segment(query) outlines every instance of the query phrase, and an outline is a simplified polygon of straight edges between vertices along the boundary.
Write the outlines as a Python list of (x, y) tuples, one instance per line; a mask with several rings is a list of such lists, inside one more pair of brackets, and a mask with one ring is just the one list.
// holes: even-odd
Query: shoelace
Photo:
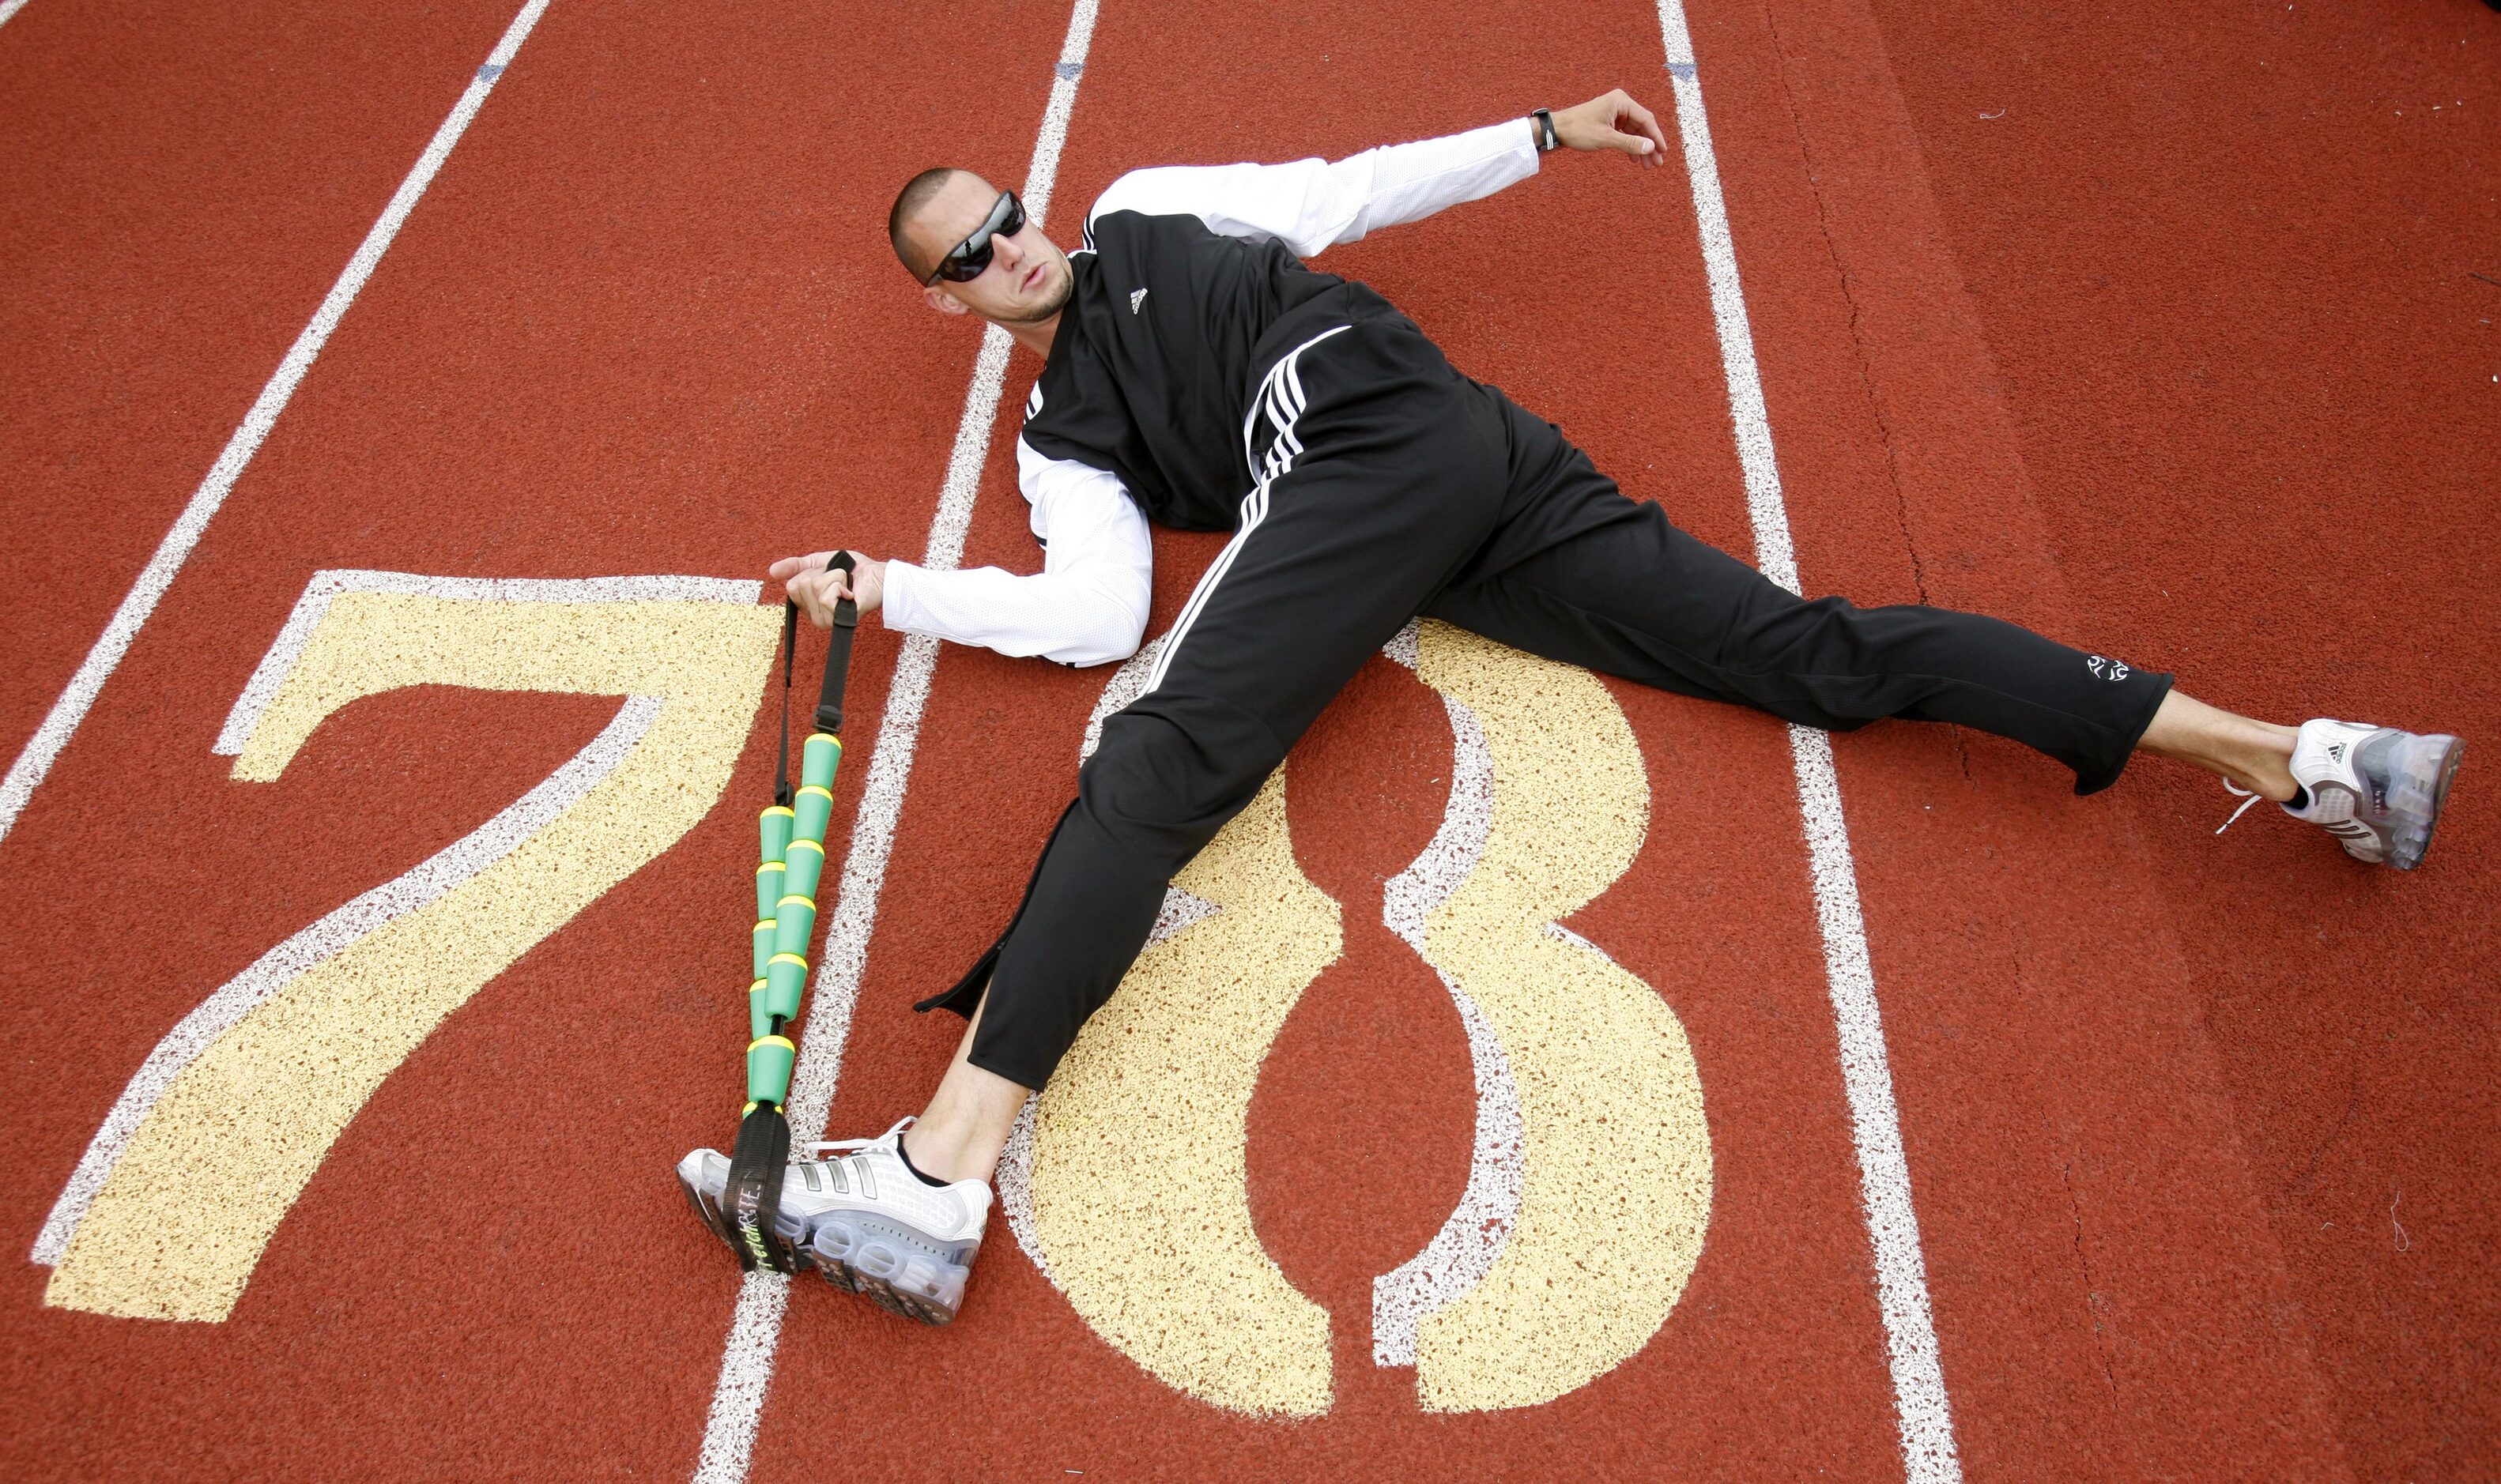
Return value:
[(2215, 834), (2218, 836), (2225, 831), (2263, 797), (2256, 790), (2240, 788), (2227, 779), (2222, 779), (2222, 785), (2228, 793), (2244, 800)]
[(836, 1140), (819, 1140), (803, 1143), (801, 1147), (812, 1154), (820, 1154), (826, 1151), (838, 1151), (849, 1153), (866, 1150), (882, 1142), (917, 1121), (914, 1118), (905, 1118), (884, 1134), (874, 1138), (859, 1138)]

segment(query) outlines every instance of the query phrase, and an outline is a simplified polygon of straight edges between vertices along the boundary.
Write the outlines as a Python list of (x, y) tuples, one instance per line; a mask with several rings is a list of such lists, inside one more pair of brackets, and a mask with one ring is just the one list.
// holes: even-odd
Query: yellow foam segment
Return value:
[(750, 728), (779, 636), (778, 609), (702, 601), (519, 602), (353, 592), (336, 598), (235, 763), (237, 779), (275, 780), (323, 718), (360, 697), (419, 683), (661, 698), (648, 731), (604, 778), (517, 848), (440, 897), (372, 931), (277, 988), (181, 1072), (137, 1129), (53, 1272), (45, 1297), (51, 1304), (118, 1315), (214, 1321), (229, 1315), (270, 1237), (341, 1133), (386, 1077), (451, 1012), (511, 963), (686, 833), (719, 799)]
[(1032, 1185), (1034, 1226), (1053, 1278), (1094, 1332), (1167, 1384), (1220, 1406), (1260, 1415), (1315, 1415), (1329, 1408), (1332, 1387), (1327, 1313), (1290, 1284), (1258, 1241), (1248, 1207), (1245, 1150), (1248, 1107), (1262, 1063), (1296, 1000), (1342, 950), (1339, 907), (1305, 878), (1292, 856), (1281, 769), (1174, 883), (1222, 909), (1146, 948), (1109, 1003), (1090, 1019), (1037, 1105)]
[(1426, 1317), (1417, 1330), (1417, 1400), (1430, 1411), (1533, 1406), (1572, 1392), (1635, 1354), (1663, 1325), (1697, 1263), (1710, 1208), (1712, 1166), (1698, 1070), (1680, 1022), (1656, 991), (1600, 954), (1543, 931), (1600, 895), (1628, 870), (1646, 832), (1650, 798), (1642, 758), (1628, 723), (1600, 681), (1585, 671), (1534, 658), (1439, 622), (1421, 627), (1418, 674), (1427, 684), (1467, 704), (1483, 722), (1494, 767), (1493, 826), (1475, 872), (1426, 921), (1426, 958), (1467, 989), (1499, 1039), (1519, 1091), (1526, 1169), (1517, 1223), (1491, 1271), (1466, 1296)]

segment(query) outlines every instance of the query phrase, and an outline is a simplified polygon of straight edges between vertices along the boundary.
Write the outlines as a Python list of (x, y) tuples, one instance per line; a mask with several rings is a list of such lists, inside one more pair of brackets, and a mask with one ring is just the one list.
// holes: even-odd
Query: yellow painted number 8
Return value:
[[(1455, 764), (1450, 811), (1426, 852), (1387, 887), (1384, 916), (1444, 979), (1471, 1041), (1479, 1113), (1471, 1176), (1459, 1206), (1422, 1253), (1376, 1281), (1372, 1320), (1376, 1364), (1416, 1368), (1418, 1402), (1430, 1411), (1535, 1406), (1574, 1391), (1631, 1357), (1662, 1327), (1698, 1260), (1711, 1201), (1711, 1161), (1698, 1071), (1681, 1025), (1659, 994), (1557, 922), (1598, 897), (1629, 868), (1648, 825), (1648, 781), (1629, 725), (1596, 677), (1429, 622), (1389, 646), (1443, 700), (1453, 729)], [(1002, 1174), (1004, 1204), (1022, 1243), (1098, 1335), (1171, 1386), (1217, 1405), (1252, 1414), (1315, 1415), (1333, 1396), (1327, 1314), (1289, 1283), (1258, 1242), (1247, 1202), (1246, 1115), (1261, 1064), (1296, 1000), (1341, 951), (1340, 908), (1297, 869), (1286, 828), (1284, 768), (1177, 880), (1155, 938), (1029, 1110)], [(1116, 676), (1097, 716), (1133, 697), (1150, 651)]]

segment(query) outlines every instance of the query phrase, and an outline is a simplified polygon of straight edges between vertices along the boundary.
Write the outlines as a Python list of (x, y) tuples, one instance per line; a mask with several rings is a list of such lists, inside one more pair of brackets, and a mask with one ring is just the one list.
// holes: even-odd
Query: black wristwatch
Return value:
[(1559, 146), (1559, 137), (1555, 129), (1551, 113), (1548, 109), (1540, 108), (1532, 111), (1531, 116), (1536, 126), (1538, 151), (1542, 153), (1551, 151)]

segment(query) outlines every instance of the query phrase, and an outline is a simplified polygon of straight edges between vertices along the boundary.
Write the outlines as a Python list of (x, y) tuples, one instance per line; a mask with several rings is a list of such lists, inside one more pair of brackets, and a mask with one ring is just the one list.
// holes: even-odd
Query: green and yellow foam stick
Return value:
[(749, 1103), (779, 1105), (785, 1101), (795, 1048), (778, 1034), (782, 1026), (796, 1019), (810, 967), (808, 957), (817, 914), (814, 894), (822, 878), (824, 858), (822, 840), (832, 811), (830, 786), (841, 753), (839, 739), (821, 731), (807, 738), (802, 753), (802, 781), (791, 808), (772, 807), (761, 819), (762, 843), (770, 849), (776, 835), (787, 829), (781, 861), (768, 860), (758, 869), (759, 899), (768, 881), (783, 887), (769, 917), (756, 925), (752, 952), (760, 961), (750, 994), (751, 1042), (749, 1054)]

